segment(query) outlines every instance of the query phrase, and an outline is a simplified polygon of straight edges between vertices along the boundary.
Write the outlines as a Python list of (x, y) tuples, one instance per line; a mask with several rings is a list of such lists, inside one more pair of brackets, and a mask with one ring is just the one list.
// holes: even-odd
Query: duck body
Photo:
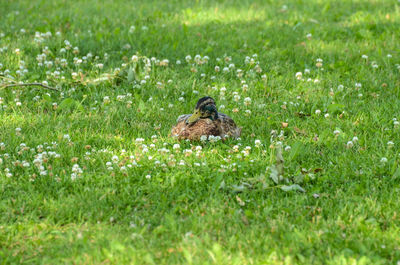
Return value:
[[(238, 138), (241, 133), (241, 128), (238, 128), (232, 118), (227, 115), (216, 111), (215, 103), (213, 99), (209, 97), (204, 97), (210, 100), (211, 104), (214, 105), (211, 109), (211, 115), (208, 113), (202, 113), (200, 101), (205, 98), (200, 99), (195, 110), (194, 114), (187, 114), (179, 116), (177, 120), (177, 124), (172, 128), (171, 132), (171, 136), (176, 137), (181, 140), (185, 139), (194, 140), (199, 140), (203, 136), (220, 136), (222, 140), (228, 137)], [(199, 113), (196, 113), (197, 109), (200, 109)], [(194, 118), (193, 117), (194, 115), (198, 115)]]

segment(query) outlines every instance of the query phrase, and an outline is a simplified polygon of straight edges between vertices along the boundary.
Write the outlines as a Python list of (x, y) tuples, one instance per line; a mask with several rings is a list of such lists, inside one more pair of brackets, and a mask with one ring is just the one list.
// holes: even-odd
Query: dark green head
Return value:
[(189, 118), (187, 121), (188, 124), (192, 124), (196, 122), (198, 119), (203, 118), (208, 118), (212, 120), (214, 120), (218, 119), (218, 113), (214, 98), (207, 96), (206, 97), (200, 98), (197, 103), (194, 112)]

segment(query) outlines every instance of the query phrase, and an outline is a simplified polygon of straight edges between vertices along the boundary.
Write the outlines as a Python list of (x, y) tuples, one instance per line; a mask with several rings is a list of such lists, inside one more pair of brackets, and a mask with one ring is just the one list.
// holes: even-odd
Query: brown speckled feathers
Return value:
[(177, 125), (172, 128), (171, 132), (171, 136), (175, 136), (179, 139), (200, 140), (200, 137), (204, 135), (207, 136), (211, 135), (215, 136), (219, 136), (223, 139), (227, 136), (236, 138), (240, 136), (241, 129), (237, 127), (234, 121), (228, 116), (222, 113), (218, 113), (218, 118), (214, 121), (207, 118), (198, 120), (197, 122), (192, 125), (186, 124), (186, 121), (192, 114), (182, 115), (178, 118)]

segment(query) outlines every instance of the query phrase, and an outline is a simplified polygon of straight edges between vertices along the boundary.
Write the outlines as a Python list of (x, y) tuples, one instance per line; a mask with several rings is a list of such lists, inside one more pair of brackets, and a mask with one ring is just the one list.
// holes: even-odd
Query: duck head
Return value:
[(200, 98), (197, 103), (194, 111), (192, 115), (186, 120), (186, 124), (191, 125), (193, 124), (200, 119), (204, 119), (208, 118), (212, 120), (213, 121), (217, 119), (218, 119), (218, 113), (214, 98), (207, 96), (206, 97)]

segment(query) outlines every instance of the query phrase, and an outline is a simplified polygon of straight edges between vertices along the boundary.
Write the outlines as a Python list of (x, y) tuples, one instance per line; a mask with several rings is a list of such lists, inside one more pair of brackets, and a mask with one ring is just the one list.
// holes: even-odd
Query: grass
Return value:
[[(399, 63), (400, 3), (396, 1), (204, 1), (19, 1), (3, 2), (0, 14), (0, 174), (0, 264), (77, 264), (400, 264), (400, 196), (399, 138), (400, 70)], [(243, 128), (241, 139), (222, 142), (190, 143), (169, 138), (168, 133), (179, 115), (191, 112), (197, 100), (204, 95), (214, 96), (221, 111), (229, 115)], [(275, 183), (270, 177), (280, 141), (282, 145), (285, 170), (281, 182)], [(19, 87), (5, 88), (3, 84), (18, 82), (46, 82), (61, 92), (38, 87)], [(304, 191), (284, 191), (279, 187), (298, 184)], [(196, 54), (210, 58), (207, 63), (195, 62)], [(142, 59), (152, 58), (150, 69), (146, 69)], [(131, 62), (133, 54), (140, 58), (139, 63)], [(166, 58), (169, 66), (158, 65)], [(250, 98), (252, 102), (246, 106), (244, 98)]]

